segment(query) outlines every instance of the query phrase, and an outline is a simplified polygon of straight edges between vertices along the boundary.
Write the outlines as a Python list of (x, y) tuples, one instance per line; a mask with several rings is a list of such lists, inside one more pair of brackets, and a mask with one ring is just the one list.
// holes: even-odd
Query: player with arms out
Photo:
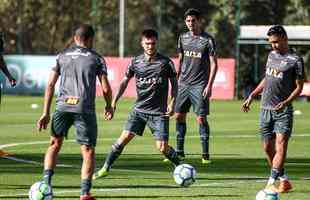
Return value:
[[(173, 63), (169, 58), (164, 56), (157, 52), (156, 47), (158, 39), (158, 35), (156, 31), (152, 29), (147, 29), (142, 32), (141, 37), (141, 46), (143, 47), (144, 53), (132, 59), (131, 63), (128, 67), (124, 77), (112, 102), (112, 107), (115, 108), (118, 101), (127, 87), (130, 80), (135, 76), (137, 98), (132, 111), (129, 115), (127, 123), (122, 133), (116, 142), (112, 146), (111, 150), (108, 154), (102, 168), (94, 174), (93, 178), (95, 179), (106, 176), (115, 160), (119, 157), (126, 145), (137, 135), (142, 136), (146, 125), (149, 127), (156, 141), (156, 148), (174, 164), (178, 166), (179, 162), (175, 151), (172, 147), (168, 145), (169, 131), (169, 116), (174, 115), (174, 104), (177, 93), (177, 83), (176, 74)], [(171, 100), (168, 107), (168, 100), (169, 80), (171, 85)]]
[[(271, 168), (271, 173), (266, 188), (271, 189), (277, 192), (288, 192), (292, 187), (285, 172), (284, 167), (287, 151), (289, 139), (291, 135), (293, 124), (293, 109), (292, 102), (302, 91), (305, 74), (304, 73), (304, 68), (303, 59), (288, 47), (288, 38), (285, 29), (279, 25), (274, 25), (267, 31), (268, 40), (272, 47), (272, 50), (269, 54), (266, 66), (265, 76), (259, 84), (242, 105), (242, 109), (245, 113), (249, 111), (252, 100), (262, 92), (260, 119), (260, 129), (262, 136), (264, 150), (267, 156), (267, 161)], [(280, 179), (280, 183), (277, 187), (275, 184), (277, 179)]]
[(97, 125), (95, 109), (96, 85), (96, 77), (99, 80), (106, 103), (105, 114), (106, 119), (110, 120), (113, 116), (113, 110), (111, 106), (112, 96), (111, 88), (107, 78), (107, 68), (104, 59), (92, 49), (95, 32), (91, 26), (86, 24), (82, 24), (76, 30), (74, 36), (74, 43), (58, 55), (56, 61), (56, 66), (51, 71), (45, 92), (43, 113), (37, 123), (38, 130), (46, 129), (50, 119), (50, 109), (54, 92), (55, 85), (60, 76), (59, 94), (56, 101), (56, 110), (52, 116), (51, 135), (50, 144), (45, 155), (44, 164), (44, 175), (43, 180), (51, 185), (51, 181), (56, 163), (57, 156), (62, 146), (64, 137), (67, 137), (69, 129), (73, 124), (76, 128), (76, 140), (80, 147), (83, 160), (81, 172), (81, 200), (91, 200), (95, 198), (90, 193), (92, 183), (91, 179), (93, 174), (95, 162), (95, 149), (97, 137)]
[(209, 144), (209, 137), (210, 133), (209, 126), (207, 119), (207, 115), (209, 114), (209, 99), (212, 93), (212, 87), (216, 74), (218, 66), (217, 62), (215, 42), (212, 36), (202, 30), (201, 25), (201, 16), (200, 11), (192, 8), (186, 11), (184, 15), (185, 23), (189, 31), (180, 35), (178, 41), (179, 64), (177, 68), (176, 68), (179, 86), (175, 109), (176, 115), (176, 141), (177, 145), (176, 150), (180, 159), (185, 159), (184, 145), (187, 126), (186, 123), (186, 117), (192, 105), (196, 115), (196, 119), (199, 125), (199, 131), (202, 148), (202, 163), (206, 164), (210, 163)]

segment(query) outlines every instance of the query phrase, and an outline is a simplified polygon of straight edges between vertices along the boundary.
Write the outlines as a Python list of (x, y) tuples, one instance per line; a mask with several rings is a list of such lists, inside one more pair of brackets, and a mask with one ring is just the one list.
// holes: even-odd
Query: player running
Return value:
[[(267, 156), (267, 160), (271, 168), (271, 173), (266, 187), (277, 192), (288, 192), (292, 187), (285, 172), (284, 166), (287, 152), (288, 142), (292, 132), (293, 122), (293, 109), (292, 102), (302, 91), (305, 74), (304, 73), (304, 68), (303, 59), (288, 47), (288, 38), (285, 29), (279, 25), (274, 25), (267, 32), (269, 42), (272, 46), (272, 50), (269, 54), (266, 66), (265, 76), (256, 88), (245, 101), (242, 106), (242, 110), (247, 113), (250, 109), (250, 105), (254, 97), (259, 95), (262, 91), (260, 118), (260, 129), (262, 136), (264, 150)], [(275, 184), (277, 179), (281, 180), (277, 188)]]
[(177, 145), (176, 150), (180, 159), (185, 159), (184, 144), (187, 127), (186, 122), (186, 116), (192, 104), (193, 105), (193, 109), (196, 115), (196, 119), (199, 125), (199, 131), (202, 148), (202, 163), (206, 164), (210, 163), (209, 144), (209, 139), (210, 131), (207, 116), (209, 113), (209, 98), (211, 97), (212, 87), (214, 81), (218, 66), (217, 62), (215, 42), (212, 36), (202, 30), (200, 17), (201, 15), (199, 11), (191, 8), (186, 11), (184, 15), (185, 23), (189, 31), (180, 35), (178, 42), (179, 64), (177, 68), (177, 74), (179, 86), (175, 109), (176, 115), (176, 141)]
[[(115, 160), (119, 157), (126, 145), (137, 135), (142, 136), (146, 125), (149, 127), (156, 141), (156, 148), (177, 166), (179, 162), (176, 152), (172, 147), (168, 145), (169, 129), (169, 116), (173, 115), (174, 111), (174, 104), (177, 93), (177, 83), (176, 74), (173, 63), (169, 58), (162, 55), (156, 51), (156, 44), (158, 39), (158, 35), (156, 31), (151, 29), (147, 29), (142, 32), (141, 37), (141, 45), (144, 50), (143, 54), (133, 58), (130, 65), (128, 67), (124, 77), (112, 102), (112, 106), (115, 110), (118, 101), (124, 92), (130, 80), (135, 77), (137, 95), (137, 99), (135, 103), (132, 111), (129, 115), (127, 123), (122, 133), (116, 142), (112, 146), (111, 150), (107, 156), (103, 166), (99, 171), (94, 174), (93, 179), (95, 179), (106, 176)], [(171, 84), (171, 101), (169, 105), (167, 105), (168, 97), (168, 90), (169, 80)]]
[(54, 173), (54, 169), (56, 165), (56, 158), (62, 146), (64, 137), (67, 137), (69, 128), (73, 125), (76, 127), (76, 140), (80, 147), (83, 160), (81, 172), (81, 200), (91, 200), (95, 198), (89, 193), (92, 185), (91, 179), (94, 169), (95, 162), (94, 158), (97, 135), (97, 126), (95, 108), (96, 84), (96, 77), (98, 77), (106, 103), (106, 108), (105, 113), (106, 119), (110, 120), (113, 116), (113, 110), (111, 106), (112, 94), (110, 86), (107, 77), (107, 68), (105, 62), (101, 56), (91, 49), (93, 42), (95, 33), (93, 29), (90, 25), (81, 25), (75, 32), (73, 45), (66, 49), (57, 56), (56, 65), (51, 71), (45, 92), (43, 113), (37, 123), (38, 130), (46, 129), (50, 119), (50, 110), (55, 84), (60, 76), (59, 94), (56, 101), (56, 110), (52, 116), (51, 135), (50, 144), (45, 155), (44, 166), (44, 175), (43, 180), (51, 185), (51, 180)]

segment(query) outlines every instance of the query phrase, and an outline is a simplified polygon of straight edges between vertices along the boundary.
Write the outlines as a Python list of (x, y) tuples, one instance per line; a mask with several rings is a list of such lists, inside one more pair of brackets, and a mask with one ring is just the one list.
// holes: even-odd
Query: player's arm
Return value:
[(16, 85), (16, 81), (12, 76), (9, 71), (5, 62), (2, 55), (0, 55), (0, 67), (3, 72), (8, 79), (12, 87), (14, 87)]
[(50, 120), (50, 111), (52, 100), (54, 93), (56, 83), (59, 77), (59, 73), (53, 70), (52, 70), (50, 74), (49, 75), (48, 82), (45, 91), (44, 100), (43, 113), (37, 123), (37, 127), (40, 132), (42, 129), (46, 129), (48, 124)]
[(103, 74), (101, 75), (98, 76), (98, 77), (101, 87), (103, 95), (104, 98), (106, 103), (105, 112), (105, 119), (110, 120), (113, 118), (114, 109), (113, 109), (111, 105), (112, 101), (112, 90), (110, 84), (108, 80), (107, 75)]
[(183, 53), (179, 53), (178, 56), (178, 62), (176, 66), (176, 76), (178, 80), (181, 72), (181, 68), (183, 60)]
[(171, 98), (168, 108), (168, 113), (166, 113), (170, 116), (172, 116), (174, 113), (175, 104), (178, 91), (178, 86), (177, 79), (176, 77), (172, 77), (170, 78), (171, 90)]
[(116, 105), (118, 101), (125, 91), (131, 78), (132, 77), (129, 77), (125, 75), (120, 84), (114, 97), (112, 102), (112, 106), (114, 109), (114, 110), (116, 109)]
[(278, 104), (273, 108), (276, 110), (280, 110), (284, 108), (285, 106), (289, 104), (300, 95), (301, 91), (302, 92), (304, 81), (302, 80), (297, 79), (295, 82), (296, 86), (296, 87), (293, 91), (288, 98)]
[(258, 86), (253, 90), (247, 98), (242, 105), (242, 111), (244, 112), (248, 112), (250, 110), (250, 106), (253, 99), (253, 98), (257, 96), (262, 92), (265, 85), (265, 79), (266, 78), (262, 79)]
[(211, 97), (212, 93), (212, 88), (215, 78), (218, 68), (217, 56), (215, 55), (211, 56), (209, 56), (210, 62), (210, 73), (208, 82), (206, 87), (203, 93), (203, 95), (206, 99), (207, 98)]

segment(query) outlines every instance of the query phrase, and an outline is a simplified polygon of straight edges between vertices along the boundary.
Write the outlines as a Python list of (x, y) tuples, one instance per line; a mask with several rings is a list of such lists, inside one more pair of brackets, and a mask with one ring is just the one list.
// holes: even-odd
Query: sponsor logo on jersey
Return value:
[(283, 72), (280, 71), (276, 69), (272, 68), (267, 68), (266, 71), (266, 75), (272, 76), (276, 78), (282, 79), (283, 77)]
[(74, 59), (75, 59), (79, 57), (80, 56), (89, 56), (92, 54), (89, 52), (84, 53), (79, 49), (78, 49), (73, 52), (69, 52), (64, 55), (71, 56), (73, 60)]
[(185, 50), (184, 53), (185, 56), (190, 57), (197, 58), (201, 58), (202, 56), (201, 52), (198, 52)]
[(150, 78), (141, 78), (143, 77), (137, 79), (138, 84), (142, 85), (147, 84), (147, 85), (152, 84), (160, 84), (162, 83), (162, 79), (161, 77), (157, 78), (156, 77)]

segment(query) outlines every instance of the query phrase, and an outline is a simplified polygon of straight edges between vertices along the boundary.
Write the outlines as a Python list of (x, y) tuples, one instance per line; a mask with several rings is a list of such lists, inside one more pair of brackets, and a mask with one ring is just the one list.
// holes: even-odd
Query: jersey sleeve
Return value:
[(133, 58), (130, 64), (129, 64), (126, 70), (125, 75), (126, 77), (131, 78), (134, 76), (134, 60)]
[(181, 34), (178, 39), (177, 47), (177, 51), (178, 53), (182, 53), (183, 51), (182, 38)]
[(305, 79), (305, 75), (304, 64), (303, 60), (301, 57), (296, 61), (295, 66), (296, 79), (300, 80), (304, 80)]
[(209, 56), (216, 56), (216, 43), (214, 39), (215, 38), (210, 37), (208, 40), (208, 46)]
[(52, 70), (58, 73), (59, 75), (60, 73), (60, 64), (59, 63), (60, 55), (59, 53), (56, 57), (56, 64), (53, 68), (52, 66)]
[(107, 75), (107, 65), (105, 59), (103, 57), (99, 57), (98, 55), (97, 62), (97, 69), (96, 74), (99, 75)]

